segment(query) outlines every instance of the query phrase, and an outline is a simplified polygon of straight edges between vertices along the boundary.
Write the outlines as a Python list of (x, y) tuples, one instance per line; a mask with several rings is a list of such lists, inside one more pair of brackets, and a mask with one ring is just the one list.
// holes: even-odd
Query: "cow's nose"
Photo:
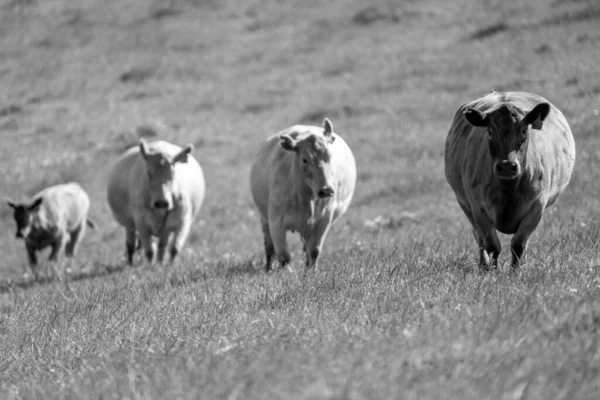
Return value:
[(498, 175), (503, 176), (514, 176), (518, 171), (518, 165), (516, 162), (512, 161), (505, 160), (505, 161), (498, 162), (496, 166), (496, 171)]
[(328, 187), (324, 187), (318, 191), (318, 196), (321, 198), (325, 198), (332, 197), (334, 193), (334, 191), (332, 188)]
[(166, 200), (156, 200), (154, 203), (154, 207), (157, 209), (163, 209), (168, 208), (169, 204)]

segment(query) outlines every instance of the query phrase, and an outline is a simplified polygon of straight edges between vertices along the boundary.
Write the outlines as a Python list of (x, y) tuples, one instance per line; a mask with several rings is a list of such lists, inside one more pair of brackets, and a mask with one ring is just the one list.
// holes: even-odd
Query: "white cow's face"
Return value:
[(493, 172), (498, 179), (511, 180), (520, 177), (523, 170), (522, 166), (525, 159), (528, 146), (530, 129), (541, 129), (544, 121), (550, 110), (550, 104), (541, 102), (522, 118), (523, 112), (510, 105), (504, 105), (486, 114), (474, 109), (465, 110), (465, 116), (471, 125), (487, 128), (489, 142), (489, 152), (494, 161)]
[(148, 184), (150, 195), (150, 206), (155, 209), (162, 210), (169, 210), (173, 209), (174, 203), (173, 195), (176, 182), (174, 178), (175, 174), (175, 167), (176, 163), (186, 163), (188, 154), (194, 149), (192, 145), (186, 146), (182, 151), (173, 157), (171, 157), (161, 152), (151, 150), (145, 142), (140, 141), (140, 152), (145, 162)]
[(295, 161), (297, 169), (300, 172), (303, 183), (311, 189), (313, 197), (324, 198), (331, 198), (334, 194), (334, 177), (330, 161), (331, 157), (330, 146), (334, 139), (332, 134), (333, 130), (331, 123), (327, 118), (324, 122), (324, 136), (311, 135), (301, 140), (297, 141), (289, 135), (281, 135), (281, 145), (284, 149), (295, 153)]
[(17, 229), (16, 234), (16, 238), (26, 238), (31, 231), (34, 219), (44, 199), (40, 197), (28, 204), (22, 203), (16, 203), (9, 200), (8, 204), (13, 210), (13, 216), (15, 220)]

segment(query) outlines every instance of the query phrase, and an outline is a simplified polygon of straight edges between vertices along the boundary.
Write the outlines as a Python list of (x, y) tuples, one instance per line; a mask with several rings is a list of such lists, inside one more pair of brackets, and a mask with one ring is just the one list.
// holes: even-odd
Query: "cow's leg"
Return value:
[(164, 257), (169, 240), (170, 236), (170, 232), (162, 232), (158, 239), (157, 252), (157, 259), (159, 263), (163, 263), (164, 259)]
[(472, 227), (472, 233), (475, 239), (479, 249), (480, 254), (480, 258), (479, 263), (480, 268), (485, 268), (489, 265), (490, 261), (489, 255), (485, 249), (485, 242), (484, 237), (481, 236), (479, 232), (479, 227), (473, 216), (473, 214), (469, 206), (464, 204), (457, 198), (459, 205), (468, 219)]
[(498, 264), (498, 258), (501, 251), (501, 244), (499, 239), (495, 230), (491, 230), (484, 235), (481, 239), (480, 250), (480, 267), (486, 270), (497, 268)]
[(171, 245), (170, 252), (170, 256), (172, 262), (181, 251), (189, 236), (191, 229), (193, 219), (191, 215), (185, 218), (179, 230), (174, 233)]
[(70, 233), (70, 238), (65, 248), (65, 253), (67, 257), (73, 257), (77, 249), (79, 243), (85, 232), (86, 223), (85, 219), (81, 224)]
[(476, 227), (477, 225), (474, 220), (473, 215), (470, 208), (466, 205), (462, 203), (457, 198), (459, 206), (460, 206), (464, 213), (467, 217), (472, 227), (472, 232), (477, 243), (481, 246), (480, 244), (481, 240), (478, 232)]
[(481, 211), (475, 215), (473, 219), (475, 223), (474, 228), (477, 234), (478, 244), (480, 248), (480, 261), (479, 265), (482, 270), (488, 270), (497, 267), (498, 257), (501, 251), (501, 244), (493, 223), (490, 218)]
[(286, 236), (286, 229), (281, 219), (273, 218), (269, 218), (269, 230), (273, 246), (278, 260), (282, 267), (284, 267), (290, 262), (291, 258), (287, 243)]
[(531, 236), (541, 221), (545, 204), (540, 203), (536, 203), (527, 215), (522, 220), (517, 231), (514, 235), (511, 241), (512, 260), (510, 265), (515, 272), (525, 255), (526, 249)]
[(27, 259), (29, 262), (29, 268), (31, 268), (31, 271), (35, 277), (35, 279), (37, 279), (39, 274), (37, 263), (37, 253), (36, 255), (37, 248), (30, 243), (26, 242), (25, 243), (25, 250), (27, 250)]
[(25, 242), (26, 250), (27, 253), (29, 266), (36, 280), (39, 278), (39, 274), (38, 261), (36, 251), (37, 253), (37, 248), (31, 244), (27, 242)]
[(135, 252), (140, 246), (140, 242), (135, 230), (127, 228), (126, 231), (126, 251), (127, 263), (131, 266), (133, 263), (133, 257)]
[(67, 241), (66, 236), (67, 235), (61, 234), (54, 241), (51, 245), (51, 252), (48, 259), (51, 261), (56, 261), (61, 255), (64, 250)]
[(152, 242), (152, 238), (151, 234), (147, 228), (142, 225), (139, 227), (138, 234), (141, 241), (144, 252), (146, 259), (149, 263), (153, 263), (155, 251), (154, 246)]
[(29, 265), (32, 269), (32, 270), (36, 267), (38, 262), (36, 252), (37, 249), (31, 244), (29, 242), (25, 242), (25, 245), (28, 258)]
[(327, 235), (329, 229), (331, 225), (331, 216), (327, 217), (328, 218), (323, 218), (317, 222), (315, 227), (312, 232), (307, 238), (305, 247), (307, 256), (307, 263), (306, 267), (310, 268), (314, 267), (316, 270), (318, 267), (318, 258), (321, 252), (324, 241)]
[(267, 219), (261, 216), (261, 226), (264, 239), (265, 258), (266, 258), (265, 266), (265, 270), (268, 271), (271, 269), (273, 258), (275, 254), (275, 248), (272, 240), (271, 235), (269, 228), (269, 224)]
[(301, 235), (301, 239), (303, 244), (303, 248), (302, 249), (305, 254), (305, 267), (308, 268), (310, 263), (310, 259), (309, 254), (307, 250), (306, 243), (307, 239), (303, 236), (305, 235)]

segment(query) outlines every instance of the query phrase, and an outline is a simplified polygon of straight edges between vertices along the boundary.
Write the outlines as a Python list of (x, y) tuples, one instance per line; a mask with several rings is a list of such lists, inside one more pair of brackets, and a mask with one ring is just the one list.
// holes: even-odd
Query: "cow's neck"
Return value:
[[(301, 179), (293, 179), (292, 182), (294, 188), (293, 192), (295, 196), (295, 200), (296, 206), (298, 206), (304, 210), (304, 215), (307, 216), (305, 223), (310, 226), (315, 223), (315, 219), (321, 212), (322, 207), (321, 202), (314, 194), (311, 188)], [(294, 164), (292, 176), (300, 177), (300, 173), (296, 173), (297, 170)]]
[(308, 232), (312, 231), (315, 227), (318, 221), (322, 220), (327, 214), (331, 204), (332, 198), (325, 198), (311, 197), (308, 201), (306, 207), (306, 212), (308, 217), (305, 221), (305, 231)]
[(530, 173), (528, 169), (526, 157), (524, 158), (521, 163), (522, 172), (520, 176), (511, 180), (505, 180), (494, 177), (494, 188), (499, 195), (498, 201), (505, 206), (510, 206), (519, 201), (524, 195), (524, 191), (520, 187), (522, 182), (528, 182), (530, 179)]
[(30, 224), (31, 228), (29, 236), (34, 238), (42, 236), (45, 236), (48, 230), (47, 218), (42, 212), (38, 211), (38, 212), (34, 214)]
[(301, 180), (299, 180), (294, 182), (295, 188), (294, 192), (295, 194), (297, 203), (304, 207), (313, 208), (311, 204), (313, 204), (317, 199), (313, 194), (312, 189)]
[(511, 199), (515, 197), (518, 191), (518, 187), (522, 177), (519, 177), (515, 179), (509, 180), (500, 179), (495, 176), (495, 186), (498, 190), (498, 193), (500, 193), (505, 201)]

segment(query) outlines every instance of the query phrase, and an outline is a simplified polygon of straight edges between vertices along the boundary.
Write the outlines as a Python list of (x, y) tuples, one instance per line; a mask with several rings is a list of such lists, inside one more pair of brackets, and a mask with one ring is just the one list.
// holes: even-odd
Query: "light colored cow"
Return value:
[(87, 217), (90, 206), (90, 201), (88, 195), (78, 183), (70, 182), (49, 187), (34, 195), (29, 202), (18, 203), (8, 199), (8, 204), (14, 211), (14, 218), (17, 226), (16, 237), (24, 239), (29, 263), (35, 273), (35, 267), (38, 261), (35, 253), (51, 245), (49, 260), (54, 261), (62, 255), (63, 249), (68, 257), (73, 257), (85, 232), (86, 224), (94, 229), (96, 224)]
[(257, 153), (250, 171), (250, 181), (252, 195), (260, 214), (266, 257), (266, 270), (269, 271), (275, 254), (282, 267), (289, 263), (290, 257), (286, 237), (287, 231), (295, 231), (300, 233), (306, 254), (306, 267), (315, 267), (327, 233), (333, 221), (345, 213), (349, 206), (354, 192), (356, 180), (356, 166), (352, 152), (344, 140), (334, 132), (330, 120), (324, 119), (323, 127), (299, 125), (292, 126), (268, 138)]
[[(126, 229), (126, 250), (128, 263), (132, 265), (136, 244), (136, 236), (139, 236), (147, 261), (152, 262), (156, 252), (158, 261), (162, 262), (171, 236), (170, 256), (172, 261), (181, 250), (189, 234), (193, 222), (198, 214), (205, 195), (205, 182), (202, 169), (191, 153), (194, 146), (190, 144), (183, 148), (165, 141), (146, 142), (142, 139), (138, 146), (130, 148), (119, 158), (109, 175), (107, 194), (108, 203), (115, 218)], [(158, 247), (157, 252), (152, 238), (158, 237)]]
[(514, 234), (511, 243), (513, 269), (517, 268), (525, 253), (530, 237), (540, 222), (545, 209), (554, 203), (569, 182), (575, 161), (575, 147), (570, 128), (563, 114), (554, 106), (540, 96), (524, 92), (493, 92), (460, 107), (455, 116), (447, 137), (445, 151), (445, 171), (447, 180), (456, 195), (459, 204), (471, 223), (475, 238), (480, 248), (480, 268), (485, 269), (496, 266), (501, 247), (496, 230), (506, 234)]

